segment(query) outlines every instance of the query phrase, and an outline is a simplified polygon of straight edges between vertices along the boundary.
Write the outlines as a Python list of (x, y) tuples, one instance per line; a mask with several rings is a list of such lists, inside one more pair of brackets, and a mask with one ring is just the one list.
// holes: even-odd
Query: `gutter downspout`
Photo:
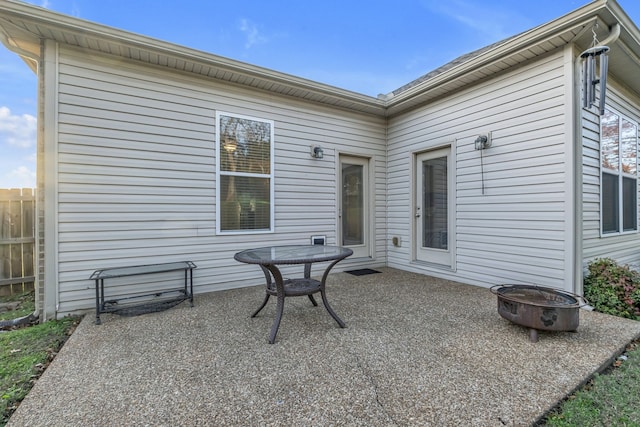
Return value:
[[(581, 95), (581, 70), (580, 63), (582, 53), (576, 56), (574, 63), (574, 132), (575, 143), (574, 158), (575, 170), (574, 183), (574, 237), (574, 251), (575, 255), (573, 292), (579, 295), (583, 295), (583, 183), (583, 137), (582, 120), (583, 122)], [(618, 39), (621, 31), (619, 22), (611, 27), (609, 35), (598, 44), (604, 46), (615, 43)]]
[[(34, 269), (34, 284), (36, 300), (35, 307), (35, 311), (27, 316), (9, 321), (4, 322), (0, 322), (2, 327), (22, 325), (30, 323), (40, 318), (40, 295), (38, 291), (39, 279), (39, 269), (37, 265)], [(40, 64), (40, 58), (36, 55), (21, 48), (11, 42), (9, 37), (5, 32), (0, 30), (0, 42), (9, 50), (19, 55), (24, 59), (26, 58), (34, 63), (36, 76), (39, 76)], [(38, 219), (34, 223), (34, 236), (38, 236), (39, 236)], [(34, 249), (36, 252), (39, 245), (36, 237), (34, 244)], [(35, 260), (39, 259), (39, 255), (35, 257)], [(36, 207), (36, 217), (37, 215), (37, 206)], [(37, 195), (35, 202), (37, 204)]]

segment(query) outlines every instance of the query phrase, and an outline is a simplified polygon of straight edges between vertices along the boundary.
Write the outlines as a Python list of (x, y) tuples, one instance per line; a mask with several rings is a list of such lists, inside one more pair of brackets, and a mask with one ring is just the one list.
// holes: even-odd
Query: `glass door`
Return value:
[(371, 257), (370, 243), (369, 212), (369, 159), (347, 156), (340, 156), (340, 204), (339, 208), (340, 230), (340, 245), (352, 249), (355, 257)]
[(416, 259), (422, 261), (450, 266), (452, 265), (452, 254), (450, 238), (452, 234), (450, 217), (452, 212), (452, 203), (450, 177), (451, 172), (450, 167), (450, 149), (446, 148), (416, 155), (416, 189), (415, 212), (416, 248)]

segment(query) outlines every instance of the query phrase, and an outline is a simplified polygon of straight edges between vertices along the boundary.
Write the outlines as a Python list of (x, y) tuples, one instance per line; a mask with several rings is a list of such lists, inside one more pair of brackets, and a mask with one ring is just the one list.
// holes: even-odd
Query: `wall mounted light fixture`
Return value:
[(488, 148), (491, 147), (491, 132), (489, 132), (485, 135), (480, 135), (476, 138), (475, 143), (475, 149), (478, 150), (483, 150)]
[(323, 151), (322, 147), (318, 146), (311, 146), (311, 151), (310, 153), (311, 157), (318, 159), (322, 159), (323, 157)]
[(486, 132), (488, 134), (480, 135), (476, 138), (474, 142), (474, 146), (475, 150), (480, 150), (481, 178), (482, 194), (485, 194), (484, 176), (483, 159), (483, 151), (488, 148), (492, 146), (492, 137), (491, 132)]

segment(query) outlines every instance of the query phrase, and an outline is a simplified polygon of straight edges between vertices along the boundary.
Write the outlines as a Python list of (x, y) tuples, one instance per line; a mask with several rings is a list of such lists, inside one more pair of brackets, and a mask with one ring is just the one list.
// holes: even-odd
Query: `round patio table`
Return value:
[[(339, 262), (353, 253), (351, 249), (335, 246), (313, 245), (293, 245), (289, 246), (273, 246), (246, 250), (235, 254), (234, 259), (240, 262), (259, 265), (262, 269), (266, 279), (266, 294), (262, 304), (250, 317), (255, 317), (266, 305), (271, 295), (277, 297), (276, 314), (269, 337), (269, 343), (273, 344), (282, 318), (285, 297), (294, 296), (308, 296), (313, 305), (318, 306), (312, 294), (320, 292), (325, 308), (341, 328), (346, 328), (345, 324), (337, 315), (329, 304), (326, 296), (325, 285), (327, 277), (331, 269)], [(277, 265), (291, 265), (294, 264), (304, 264), (304, 278), (284, 279)], [(326, 268), (320, 281), (310, 277), (312, 263), (332, 261)]]

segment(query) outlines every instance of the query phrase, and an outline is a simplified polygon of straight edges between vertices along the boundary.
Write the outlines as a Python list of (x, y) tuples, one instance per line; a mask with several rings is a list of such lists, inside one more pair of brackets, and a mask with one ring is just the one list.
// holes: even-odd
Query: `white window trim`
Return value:
[[(600, 213), (599, 217), (600, 221), (600, 237), (604, 238), (632, 234), (637, 234), (640, 230), (638, 218), (640, 211), (639, 206), (640, 198), (638, 195), (640, 172), (638, 160), (638, 144), (640, 128), (639, 122), (630, 118), (630, 117), (607, 105), (605, 108), (612, 113), (617, 115), (620, 121), (619, 126), (620, 128), (623, 119), (635, 125), (636, 129), (636, 176), (623, 172), (622, 169), (615, 173), (604, 171), (602, 165), (602, 149), (601, 145), (602, 131), (602, 123), (600, 123), (599, 133), (600, 131), (599, 152), (599, 181), (600, 189), (599, 193), (600, 209)], [(604, 224), (603, 217), (603, 174), (606, 173), (618, 176), (618, 226), (620, 231), (614, 232), (605, 232), (603, 229)], [(623, 201), (622, 197), (623, 187), (623, 178), (636, 178), (636, 229), (625, 231), (623, 225)], [(621, 146), (619, 149), (619, 161), (622, 161)], [(619, 144), (621, 144), (621, 138), (619, 138)]]
[[(215, 142), (216, 164), (216, 235), (223, 235), (269, 234), (274, 233), (275, 229), (274, 208), (275, 197), (274, 190), (275, 173), (274, 148), (275, 144), (274, 133), (274, 121), (261, 118), (220, 111), (216, 111), (216, 120), (215, 124), (216, 128)], [(222, 116), (232, 117), (242, 119), (267, 123), (270, 123), (270, 175), (240, 172), (221, 172), (220, 140), (220, 120)], [(270, 224), (269, 229), (249, 230), (221, 230), (221, 198), (220, 189), (221, 175), (234, 176), (269, 178), (270, 182)]]

